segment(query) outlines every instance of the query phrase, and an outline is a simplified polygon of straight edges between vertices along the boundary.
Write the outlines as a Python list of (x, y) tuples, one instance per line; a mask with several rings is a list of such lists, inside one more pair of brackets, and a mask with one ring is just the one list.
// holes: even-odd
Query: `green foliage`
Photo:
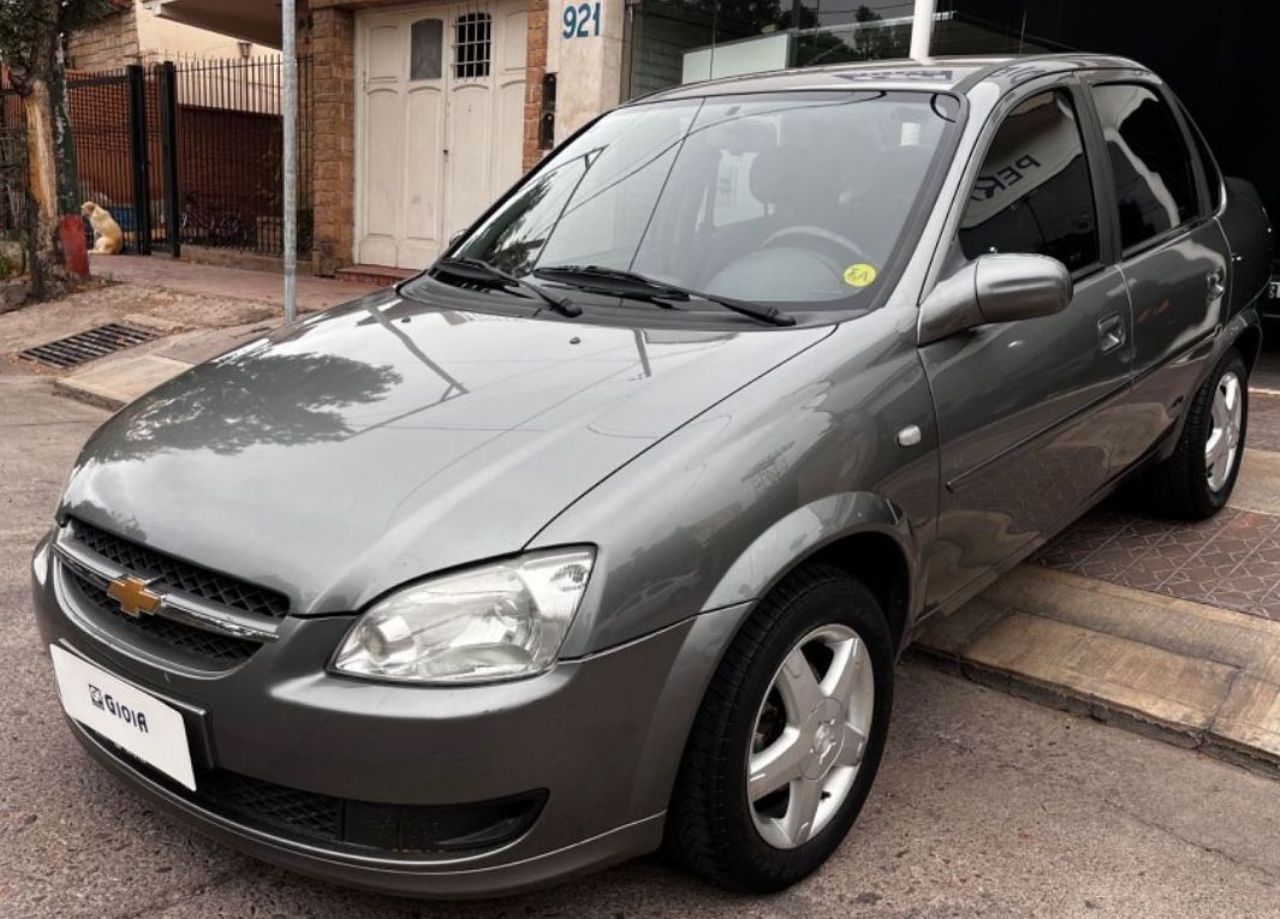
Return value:
[(61, 27), (63, 32), (73, 32), (93, 25), (112, 11), (119, 11), (120, 8), (109, 0), (62, 0), (62, 8)]
[(60, 33), (72, 31), (91, 25), (116, 7), (108, 0), (0, 0), (0, 59), (16, 70), (27, 71), (31, 69), (41, 43), (51, 28)]

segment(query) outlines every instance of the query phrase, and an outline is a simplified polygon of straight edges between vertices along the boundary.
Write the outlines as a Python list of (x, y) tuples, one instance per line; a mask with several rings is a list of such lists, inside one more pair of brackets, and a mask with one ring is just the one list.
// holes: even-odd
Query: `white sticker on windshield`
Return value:
[(901, 125), (900, 142), (900, 146), (905, 147), (916, 146), (920, 144), (922, 125), (918, 122), (904, 121)]

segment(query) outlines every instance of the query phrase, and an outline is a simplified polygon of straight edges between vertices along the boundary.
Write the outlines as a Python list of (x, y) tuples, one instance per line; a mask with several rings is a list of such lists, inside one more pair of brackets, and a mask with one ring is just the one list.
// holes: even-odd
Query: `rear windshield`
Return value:
[(631, 271), (690, 290), (796, 309), (829, 309), (867, 306), (886, 280), (885, 275), (929, 167), (958, 106), (952, 97), (922, 92), (860, 91), (723, 96), (635, 105), (608, 114), (558, 152), (461, 241), (451, 255), (485, 260), (519, 277), (550, 266), (589, 265)]

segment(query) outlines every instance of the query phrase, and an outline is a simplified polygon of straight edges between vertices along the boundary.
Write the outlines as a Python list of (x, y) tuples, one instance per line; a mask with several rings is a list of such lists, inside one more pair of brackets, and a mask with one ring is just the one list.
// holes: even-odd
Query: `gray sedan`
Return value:
[(87, 445), (33, 564), (35, 605), (71, 730), (96, 760), (175, 817), (249, 854), (327, 879), (393, 892), (438, 896), (507, 894), (658, 849), (715, 882), (754, 892), (778, 890), (817, 869), (847, 835), (871, 790), (889, 727), (896, 657), (922, 622), (953, 610), (1124, 482), (1156, 512), (1201, 519), (1223, 507), (1239, 472), (1270, 252), (1270, 226), (1252, 188), (1223, 176), (1189, 116), (1159, 78), (1131, 61), (1085, 55), (849, 65), (689, 85), (618, 108), (585, 127), (500, 200), (426, 272), (398, 286), (267, 335), (167, 383), (110, 419)]

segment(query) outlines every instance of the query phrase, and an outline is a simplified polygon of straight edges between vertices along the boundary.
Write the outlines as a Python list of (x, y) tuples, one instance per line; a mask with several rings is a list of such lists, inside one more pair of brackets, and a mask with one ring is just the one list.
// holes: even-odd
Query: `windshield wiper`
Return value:
[(561, 265), (534, 269), (533, 274), (538, 277), (586, 290), (655, 303), (660, 306), (669, 306), (659, 301), (666, 300), (682, 302), (697, 298), (717, 305), (763, 323), (783, 327), (796, 325), (796, 318), (773, 307), (763, 306), (732, 298), (700, 292), (665, 283), (633, 272), (596, 266)]
[(531, 293), (561, 315), (572, 318), (581, 315), (582, 311), (581, 307), (567, 299), (555, 295), (516, 276), (512, 275), (481, 259), (462, 257), (438, 259), (431, 268), (433, 272), (440, 271), (469, 281), (492, 284), (503, 288), (514, 287)]

